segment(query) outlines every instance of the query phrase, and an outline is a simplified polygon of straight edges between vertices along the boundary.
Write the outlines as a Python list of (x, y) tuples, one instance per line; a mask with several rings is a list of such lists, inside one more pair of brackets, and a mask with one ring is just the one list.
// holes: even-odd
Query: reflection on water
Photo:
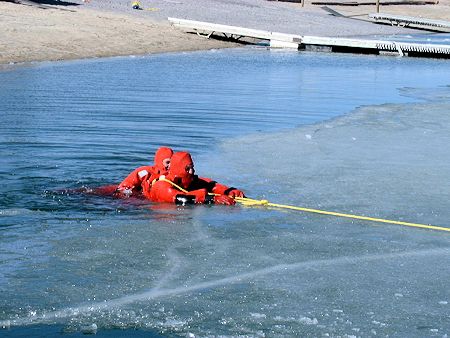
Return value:
[[(198, 173), (244, 189), (250, 196), (284, 203), (448, 226), (449, 160), (447, 149), (449, 130), (449, 65), (446, 61), (268, 51), (244, 49), (46, 64), (0, 72), (0, 110), (3, 118), (0, 127), (0, 177), (4, 188), (0, 198), (0, 320), (8, 320), (12, 327), (6, 334), (53, 334), (61, 328), (68, 334), (96, 324), (99, 335), (116, 328), (135, 329), (165, 336), (324, 336), (443, 336), (449, 333), (447, 293), (449, 242), (447, 234), (293, 212), (241, 207), (203, 206), (181, 208), (165, 205), (152, 205), (140, 200), (119, 200), (67, 192), (117, 182), (131, 170), (152, 160), (152, 153), (160, 144), (193, 151)], [(125, 331), (136, 336), (142, 331)]]

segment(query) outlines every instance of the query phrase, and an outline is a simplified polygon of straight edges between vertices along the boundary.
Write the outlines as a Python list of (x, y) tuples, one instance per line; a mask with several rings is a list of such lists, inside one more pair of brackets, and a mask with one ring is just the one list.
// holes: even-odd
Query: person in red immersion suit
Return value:
[(155, 202), (163, 202), (174, 203), (183, 205), (188, 204), (209, 204), (213, 203), (218, 204), (231, 205), (235, 204), (234, 197), (244, 197), (244, 193), (237, 189), (220, 184), (208, 178), (201, 178), (195, 175), (194, 165), (191, 156), (188, 152), (177, 152), (172, 156), (169, 171), (167, 175), (154, 182), (149, 193), (148, 198)]
[(125, 196), (129, 196), (133, 194), (143, 193), (145, 197), (149, 193), (152, 181), (157, 178), (168, 173), (168, 171), (173, 153), (172, 149), (167, 147), (160, 147), (155, 154), (154, 160), (155, 166), (143, 166), (139, 167), (129, 174), (118, 186), (115, 191)]

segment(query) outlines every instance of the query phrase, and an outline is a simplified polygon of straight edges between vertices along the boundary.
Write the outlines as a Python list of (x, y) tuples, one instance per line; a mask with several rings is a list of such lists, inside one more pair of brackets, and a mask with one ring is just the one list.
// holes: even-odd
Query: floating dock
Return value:
[[(331, 0), (317, 1), (312, 0), (311, 3), (313, 5), (339, 6), (376, 6), (378, 1), (360, 1), (362, 0), (354, 1), (341, 1), (343, 0), (335, 1)], [(438, 0), (429, 0), (425, 1), (413, 0), (382, 0), (378, 3), (383, 6), (394, 5), (436, 5), (438, 2)]]
[(174, 18), (167, 18), (172, 25), (181, 29), (193, 31), (202, 36), (209, 37), (216, 35), (224, 37), (238, 42), (245, 38), (250, 38), (262, 41), (269, 41), (271, 48), (292, 48), (300, 50), (314, 50), (334, 52), (345, 52), (369, 54), (393, 54), (401, 56), (435, 57), (442, 58), (450, 58), (450, 45), (400, 42), (388, 40), (354, 39), (349, 38), (327, 37), (307, 36), (266, 31), (197, 21)]
[(394, 26), (407, 27), (410, 25), (421, 26), (436, 28), (441, 28), (450, 29), (450, 22), (442, 20), (434, 20), (417, 17), (403, 16), (384, 13), (376, 13), (372, 14), (369, 14), (368, 17), (376, 21), (387, 22)]

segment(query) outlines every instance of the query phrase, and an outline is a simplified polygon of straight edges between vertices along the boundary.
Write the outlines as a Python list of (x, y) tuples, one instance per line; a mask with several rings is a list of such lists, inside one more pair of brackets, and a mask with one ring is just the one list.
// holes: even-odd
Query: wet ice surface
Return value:
[[(450, 247), (448, 234), (422, 230), (285, 211), (251, 209), (197, 207), (184, 209), (168, 208), (159, 210), (160, 219), (156, 222), (144, 216), (130, 223), (127, 216), (115, 218), (115, 227), (105, 226), (103, 217), (99, 215), (84, 222), (66, 219), (77, 228), (74, 234), (55, 229), (42, 231), (51, 247), (35, 247), (34, 258), (15, 274), (21, 285), (1, 292), (9, 300), (3, 311), (17, 314), (17, 324), (63, 322), (68, 333), (93, 324), (102, 328), (147, 328), (165, 334), (209, 336), (213, 335), (286, 336), (298, 335), (311, 336), (329, 335), (334, 336), (442, 336), (449, 332), (448, 284)], [(450, 171), (448, 155), (442, 143), (448, 140), (449, 117), (441, 114), (449, 106), (446, 101), (399, 107), (394, 105), (366, 107), (346, 117), (280, 134), (245, 138), (225, 143), (222, 148), (222, 159), (246, 167), (248, 173), (242, 179), (251, 194), (277, 202), (448, 226), (448, 179)], [(32, 282), (35, 273), (44, 279), (38, 291)], [(22, 297), (14, 297), (18, 289), (28, 295), (25, 307)], [(24, 245), (32, 245), (32, 240), (24, 235)], [(42, 296), (47, 300), (42, 308)]]
[[(241, 179), (249, 186), (255, 198), (267, 198), (272, 202), (369, 216), (449, 227), (450, 167), (450, 122), (449, 107), (450, 89), (446, 87), (429, 91), (405, 89), (403, 94), (423, 98), (426, 102), (401, 105), (388, 104), (363, 107), (348, 115), (330, 121), (267, 136), (256, 135), (226, 142), (221, 146), (221, 158), (241, 172), (246, 172)], [(296, 260), (312, 260), (310, 268), (288, 269), (271, 277), (272, 290), (284, 290), (289, 294), (281, 298), (290, 299), (287, 318), (295, 319), (296, 332), (308, 333), (314, 336), (323, 334), (364, 336), (380, 334), (407, 336), (441, 336), (449, 332), (448, 291), (445, 286), (450, 275), (449, 262), (449, 237), (447, 232), (432, 232), (401, 226), (349, 220), (311, 214), (279, 211), (282, 220), (269, 217), (281, 232), (269, 236), (272, 243), (263, 245), (272, 258), (276, 256)], [(306, 329), (298, 314), (313, 320), (307, 322), (316, 324)], [(289, 328), (284, 321), (279, 327)], [(282, 282), (292, 282), (288, 288)]]
[[(409, 89), (403, 90), (404, 95), (433, 96), (433, 100), (429, 102), (397, 105), (389, 104), (362, 107), (349, 115), (296, 130), (282, 132), (271, 137), (253, 136), (229, 142), (224, 145), (234, 157), (226, 160), (230, 163), (239, 163), (239, 170), (246, 173), (245, 181), (252, 182), (251, 174), (256, 170), (266, 179), (255, 182), (258, 194), (264, 193), (266, 183), (277, 188), (272, 193), (283, 202), (309, 202), (337, 209), (344, 205), (348, 209), (358, 208), (362, 212), (371, 211), (380, 216), (397, 214), (401, 218), (410, 218), (417, 222), (425, 216), (424, 222), (447, 224), (445, 209), (449, 195), (450, 155), (448, 147), (449, 141), (450, 115), (445, 113), (448, 108), (448, 88), (440, 88), (431, 93)], [(249, 156), (248, 149), (259, 156)]]
[[(199, 172), (244, 189), (251, 198), (266, 198), (272, 202), (449, 227), (449, 89), (445, 85), (446, 62), (320, 55), (272, 54), (226, 51), (214, 56), (210, 54), (171, 55), (126, 62), (141, 75), (132, 78), (139, 86), (123, 88), (112, 80), (121, 77), (126, 84), (129, 68), (117, 60), (32, 70), (34, 82), (22, 93), (9, 84), (1, 103), (13, 112), (29, 118), (23, 123), (10, 122), (3, 130), (1, 175), (8, 190), (2, 195), (0, 261), (0, 320), (12, 329), (0, 332), (12, 335), (48, 324), (61, 328), (66, 334), (95, 331), (98, 335), (116, 328), (147, 330), (167, 336), (358, 336), (442, 337), (449, 333), (449, 266), (450, 242), (448, 233), (273, 209), (236, 207), (194, 207), (180, 208), (62, 193), (55, 188), (108, 183), (134, 163), (148, 159), (148, 149), (165, 136), (164, 124), (171, 124), (170, 142), (177, 148), (187, 144), (194, 150)], [(89, 83), (113, 81), (102, 93), (85, 89), (76, 75), (80, 68), (89, 71)], [(59, 92), (58, 72), (71, 74), (71, 91)], [(197, 67), (209, 75), (195, 88)], [(221, 115), (219, 136), (213, 124)], [(237, 88), (242, 89), (244, 100), (236, 100)], [(115, 76), (108, 79), (107, 69), (113, 65)], [(17, 72), (17, 79), (30, 77), (30, 73)], [(169, 74), (165, 67), (186, 71)], [(25, 103), (29, 91), (34, 95), (31, 103)], [(179, 121), (182, 114), (192, 117), (187, 121)], [(214, 141), (222, 141), (213, 153)], [(205, 110), (214, 112), (205, 120)], [(294, 129), (298, 124), (315, 123)], [(212, 97), (202, 90), (209, 87)]]
[[(376, 335), (427, 335), (448, 333), (448, 303), (447, 283), (448, 277), (448, 239), (437, 233), (341, 221), (268, 211), (263, 213), (252, 210), (237, 211), (224, 208), (219, 213), (227, 223), (221, 223), (215, 209), (198, 207), (186, 211), (185, 220), (166, 220), (159, 228), (149, 227), (148, 222), (137, 222), (113, 229), (96, 225), (79, 231), (83, 241), (76, 237), (54, 242), (48, 262), (38, 264), (41, 274), (52, 272), (43, 283), (48, 286), (43, 290), (27, 285), (26, 278), (33, 278), (33, 270), (25, 269), (21, 287), (28, 296), (25, 308), (21, 298), (13, 297), (14, 290), (1, 290), (10, 298), (9, 306), (19, 318), (11, 324), (63, 322), (68, 333), (94, 323), (101, 328), (149, 328), (165, 334), (177, 333), (183, 335), (190, 332), (200, 336), (210, 336), (214, 334), (262, 336), (320, 335), (324, 334), (365, 336)], [(41, 304), (43, 295), (46, 300), (45, 311)]]

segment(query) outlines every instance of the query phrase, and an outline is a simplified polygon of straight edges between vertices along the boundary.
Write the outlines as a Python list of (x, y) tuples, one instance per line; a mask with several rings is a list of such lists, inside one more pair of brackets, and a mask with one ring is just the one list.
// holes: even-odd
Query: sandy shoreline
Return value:
[(125, 14), (107, 13), (81, 8), (77, 8), (75, 12), (55, 9), (43, 9), (0, 2), (0, 31), (5, 32), (0, 39), (0, 64), (36, 61), (44, 61), (63, 60), (152, 53), (228, 47), (229, 43), (212, 40), (200, 39), (196, 36), (186, 34), (170, 27), (168, 23), (150, 21)]
[[(260, 0), (241, 0), (237, 1), (217, 0), (178, 1), (156, 0), (148, 3), (142, 2), (144, 10), (138, 11), (131, 9), (129, 1), (93, 0), (86, 4), (76, 0), (54, 9), (45, 9), (0, 1), (0, 64), (18, 63), (31, 61), (62, 60), (127, 55), (138, 55), (155, 53), (232, 47), (236, 44), (214, 40), (210, 40), (182, 32), (170, 26), (167, 21), (168, 16), (204, 21), (297, 34), (329, 36), (353, 36), (393, 34), (431, 34), (427, 32), (375, 24), (360, 20), (333, 17), (317, 6), (307, 5), (303, 8), (298, 4)], [(382, 11), (405, 15), (420, 16), (435, 19), (450, 20), (450, 0), (443, 0), (438, 5), (412, 6), (386, 6)], [(362, 18), (375, 11), (373, 6), (329, 6), (341, 13)]]

